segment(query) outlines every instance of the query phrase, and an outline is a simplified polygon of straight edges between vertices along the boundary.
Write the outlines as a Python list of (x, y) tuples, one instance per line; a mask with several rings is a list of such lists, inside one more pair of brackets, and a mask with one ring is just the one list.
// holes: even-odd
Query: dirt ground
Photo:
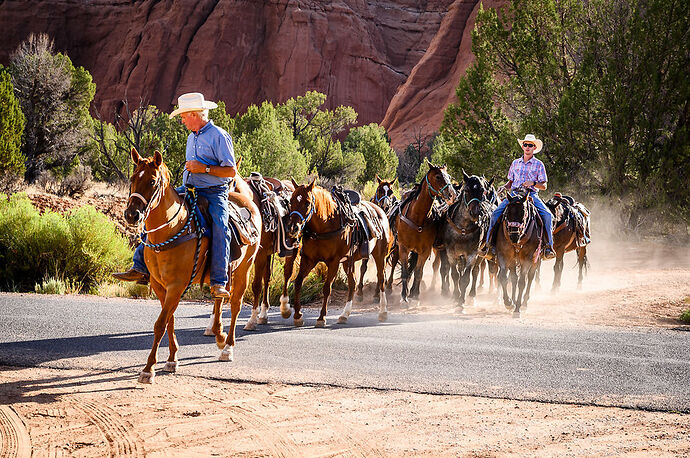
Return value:
[[(684, 414), (460, 396), (450, 396), (319, 386), (236, 383), (161, 373), (153, 386), (137, 385), (134, 373), (0, 367), (0, 456), (62, 457), (67, 456), (480, 456), (536, 455), (541, 456), (619, 455), (634, 456), (690, 456), (690, 415)], [(690, 308), (690, 249), (646, 240), (625, 242), (601, 236), (589, 248), (591, 268), (581, 290), (576, 289), (575, 255), (567, 255), (561, 293), (550, 295), (552, 262), (544, 264), (540, 289), (535, 290), (520, 322), (546, 326), (599, 326), (689, 328), (677, 319), (681, 312)], [(465, 313), (478, 323), (514, 320), (485, 288)], [(403, 313), (447, 313), (452, 311), (452, 300), (427, 292), (418, 307)], [(368, 310), (371, 305), (360, 305), (358, 310)], [(403, 314), (393, 305), (390, 312)]]

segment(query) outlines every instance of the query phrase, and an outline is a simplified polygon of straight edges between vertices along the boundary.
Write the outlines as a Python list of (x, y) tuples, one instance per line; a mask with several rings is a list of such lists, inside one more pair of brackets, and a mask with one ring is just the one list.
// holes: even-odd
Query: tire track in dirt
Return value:
[(126, 456), (137, 457), (144, 457), (145, 455), (141, 442), (137, 436), (131, 430), (120, 417), (118, 413), (107, 407), (89, 403), (81, 403), (73, 402), (73, 406), (86, 414), (102, 433), (108, 442), (110, 449), (110, 457)]
[(29, 434), (22, 420), (10, 406), (0, 406), (0, 458), (28, 458), (31, 456), (32, 448)]

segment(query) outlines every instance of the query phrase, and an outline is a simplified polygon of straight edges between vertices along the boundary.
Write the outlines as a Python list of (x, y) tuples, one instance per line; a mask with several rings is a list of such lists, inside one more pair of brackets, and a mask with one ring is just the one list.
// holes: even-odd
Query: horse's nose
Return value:
[(139, 210), (135, 210), (130, 208), (127, 208), (124, 213), (124, 217), (128, 224), (132, 225), (138, 223), (141, 214)]

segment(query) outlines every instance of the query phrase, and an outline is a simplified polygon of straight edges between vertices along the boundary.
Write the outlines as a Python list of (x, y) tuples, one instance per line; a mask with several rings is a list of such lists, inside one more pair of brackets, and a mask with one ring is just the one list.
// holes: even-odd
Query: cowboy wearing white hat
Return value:
[[(543, 149), (543, 142), (532, 134), (527, 134), (523, 140), (517, 140), (523, 151), (523, 156), (513, 161), (508, 172), (508, 181), (504, 186), (507, 191), (521, 187), (527, 188), (534, 204), (543, 220), (547, 234), (547, 244), (543, 253), (543, 258), (548, 260), (556, 257), (553, 248), (552, 221), (553, 216), (538, 196), (538, 190), (547, 190), (547, 175), (543, 162), (533, 156)], [(479, 251), (480, 255), (489, 258), (494, 257), (494, 248), (490, 240), (493, 227), (502, 214), (509, 201), (505, 198), (492, 214), (486, 237)]]
[[(228, 132), (214, 124), (208, 117), (208, 110), (216, 108), (218, 104), (205, 100), (202, 93), (187, 93), (178, 97), (178, 107), (169, 115), (170, 119), (179, 114), (183, 123), (191, 132), (188, 137), (186, 147), (186, 160), (183, 181), (185, 185), (195, 187), (198, 194), (208, 199), (213, 231), (210, 277), (211, 275), (211, 292), (214, 297), (230, 298), (227, 288), (228, 279), (228, 265), (230, 261), (230, 232), (228, 228), (228, 192), (231, 183), (237, 173), (232, 139)], [(148, 273), (143, 256), (143, 247), (141, 243), (134, 252), (133, 268), (127, 272), (112, 274), (119, 279), (128, 281), (147, 282)], [(184, 190), (184, 186), (177, 189)]]

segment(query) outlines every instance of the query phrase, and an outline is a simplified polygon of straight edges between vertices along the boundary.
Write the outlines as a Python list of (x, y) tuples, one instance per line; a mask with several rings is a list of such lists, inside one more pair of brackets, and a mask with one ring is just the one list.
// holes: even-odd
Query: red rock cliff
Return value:
[(309, 90), (318, 90), (327, 94), (329, 106), (352, 105), (359, 114), (359, 123), (380, 122), (389, 129), (396, 147), (403, 147), (410, 132), (418, 127), (428, 132), (438, 129), (445, 105), (452, 99), (458, 79), (470, 61), (469, 32), (478, 0), (351, 0), (329, 1), (297, 0), (145, 0), (136, 2), (93, 0), (6, 1), (0, 3), (0, 63), (7, 64), (11, 51), (32, 32), (46, 32), (54, 39), (58, 50), (66, 52), (76, 65), (81, 65), (91, 72), (97, 85), (94, 107), (108, 117), (125, 97), (135, 103), (142, 97), (164, 110), (170, 110), (181, 93), (199, 90), (212, 100), (224, 100), (230, 113), (243, 112), (250, 104), (268, 100), (280, 102)]

